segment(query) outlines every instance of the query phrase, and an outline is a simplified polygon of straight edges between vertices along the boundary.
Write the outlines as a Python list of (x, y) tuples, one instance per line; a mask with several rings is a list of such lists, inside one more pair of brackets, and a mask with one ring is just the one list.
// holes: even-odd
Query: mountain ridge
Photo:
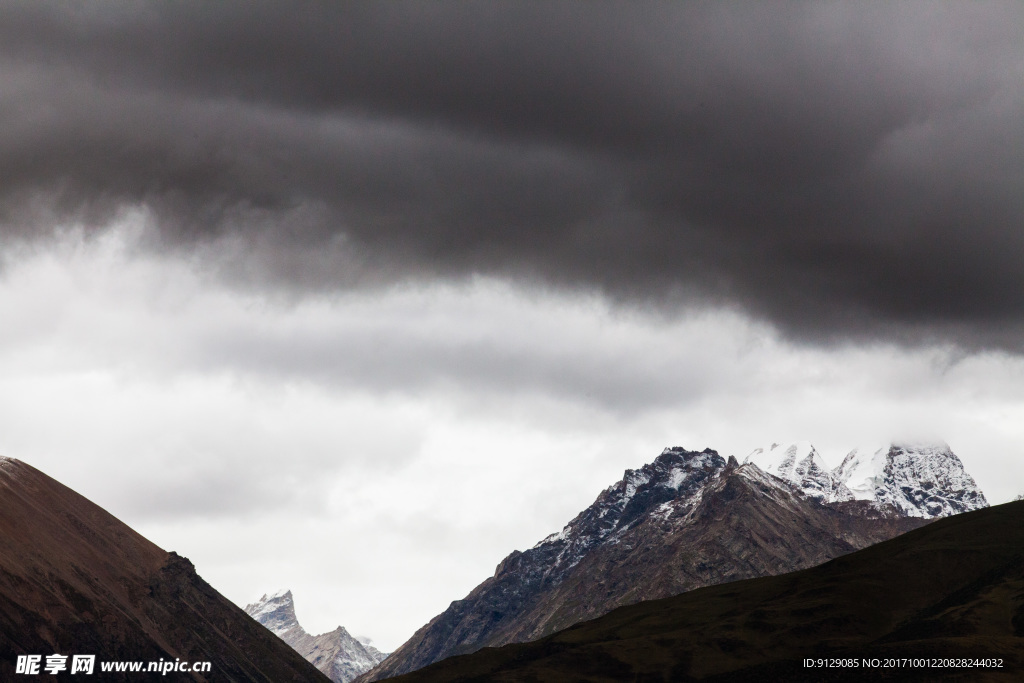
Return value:
[(988, 506), (988, 502), (973, 478), (966, 472), (961, 461), (945, 442), (922, 443), (896, 442), (868, 454), (857, 449), (852, 450), (835, 470), (836, 475), (847, 484), (857, 499), (873, 501), (881, 505), (891, 505), (907, 516), (933, 518), (966, 512)]
[[(736, 683), (743, 681), (779, 680), (799, 682), (885, 680), (1018, 682), (1024, 669), (1024, 509), (1023, 500), (938, 519), (908, 533), (805, 570), (701, 588), (677, 596), (630, 605), (536, 641), (507, 645), (447, 659), (393, 679), (397, 683), (446, 683), (584, 680), (599, 683), (622, 681)], [(807, 667), (807, 657), (814, 662), (845, 660), (858, 664), (847, 668)], [(862, 666), (877, 658), (878, 666)]]
[(767, 449), (757, 448), (743, 462), (756, 464), (760, 469), (795, 485), (807, 495), (824, 503), (842, 502), (855, 499), (854, 494), (827, 464), (815, 447), (809, 442), (799, 442), (784, 448), (775, 442)]
[(849, 499), (828, 506), (793, 483), (765, 473), (754, 464), (727, 460), (710, 448), (698, 452), (678, 447), (665, 449), (652, 463), (628, 471), (561, 530), (525, 551), (515, 551), (499, 562), (495, 574), (422, 627), (385, 662), (359, 679), (360, 683), (417, 669), (439, 659), (480, 649), (536, 639), (626, 604), (673, 595), (702, 586), (806, 568), (888, 538), (927, 522), (922, 518), (910, 519), (890, 506)]
[(368, 671), (385, 659), (387, 655), (351, 636), (345, 628), (340, 625), (332, 631), (317, 635), (310, 634), (303, 629), (296, 617), (291, 590), (282, 590), (270, 595), (263, 595), (261, 599), (245, 607), (244, 611), (286, 643), (335, 683), (348, 683), (359, 675)]

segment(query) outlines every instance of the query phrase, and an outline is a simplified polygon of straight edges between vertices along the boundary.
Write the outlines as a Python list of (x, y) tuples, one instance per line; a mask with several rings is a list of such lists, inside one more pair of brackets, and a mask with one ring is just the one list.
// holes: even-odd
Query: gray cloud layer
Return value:
[(661, 303), (697, 299), (737, 305), (802, 337), (922, 334), (1019, 349), (1024, 319), (1024, 10), (1019, 3), (667, 3), (663, 4), (497, 3), (86, 3), (77, 8), (16, 1), (0, 9), (0, 218), (9, 239), (34, 238), (61, 221), (102, 226), (127, 206), (151, 210), (162, 246), (233, 248), (249, 272), (297, 287), (348, 286), (356, 282), (488, 272), (600, 290), (621, 301)]

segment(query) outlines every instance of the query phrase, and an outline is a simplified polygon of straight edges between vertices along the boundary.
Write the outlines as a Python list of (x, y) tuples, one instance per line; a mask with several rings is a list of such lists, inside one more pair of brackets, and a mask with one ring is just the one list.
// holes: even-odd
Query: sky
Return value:
[(26, 461), (87, 496), (166, 549), (188, 556), (213, 586), (241, 606), (280, 588), (292, 588), (301, 624), (315, 634), (341, 625), (388, 651), (490, 574), (501, 559), (559, 529), (606, 487), (673, 445), (743, 456), (769, 443), (811, 440), (832, 466), (854, 447), (900, 439), (942, 439), (950, 444), (993, 504), (1024, 493), (1024, 7), (1015, 2), (593, 3), (309, 3), (301, 11), (277, 3), (223, 2), (0, 3), (0, 453)]

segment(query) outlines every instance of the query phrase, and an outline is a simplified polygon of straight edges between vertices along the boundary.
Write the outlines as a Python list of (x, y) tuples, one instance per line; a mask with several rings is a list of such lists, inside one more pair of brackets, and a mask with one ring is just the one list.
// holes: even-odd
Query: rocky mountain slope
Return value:
[(927, 518), (941, 517), (987, 507), (988, 503), (972, 477), (966, 472), (961, 461), (945, 443), (929, 444), (903, 444), (898, 443), (874, 449), (853, 449), (833, 472), (850, 490), (856, 499), (870, 501), (880, 505), (891, 505), (907, 516)]
[(262, 624), (325, 674), (335, 683), (347, 683), (380, 663), (387, 655), (353, 637), (341, 626), (330, 632), (315, 636), (308, 634), (297, 621), (292, 593), (286, 590), (270, 595), (265, 595), (258, 601), (245, 607), (245, 612)]
[(96, 505), (32, 467), (14, 459), (0, 458), (0, 680), (16, 680), (15, 665), (18, 655), (96, 654), (94, 678), (106, 681), (135, 681), (139, 673), (101, 672), (101, 662), (130, 661), (211, 662), (211, 673), (174, 673), (175, 680), (327, 683), (328, 679), (294, 651), (204, 582), (187, 559), (164, 551)]
[[(618, 681), (705, 681), (712, 683), (759, 681), (931, 681), (1014, 682), (1022, 680), (1024, 653), (1024, 502), (1015, 502), (941, 519), (901, 536), (803, 571), (708, 587), (669, 598), (627, 606), (538, 641), (485, 650), (444, 661), (395, 679), (395, 683), (562, 681), (584, 680), (599, 683)], [(805, 657), (817, 661), (852, 660), (856, 666), (822, 668), (804, 666)]]
[(752, 462), (742, 465), (709, 449), (697, 453), (673, 447), (639, 470), (629, 470), (563, 529), (524, 552), (513, 552), (498, 565), (494, 575), (428, 623), (381, 665), (359, 680), (375, 680), (414, 670), (444, 658), (493, 646), (536, 639), (621, 606), (676, 594), (712, 584), (786, 572), (812, 566), (896, 535), (925, 522), (881, 511), (871, 503), (849, 500), (827, 505), (788, 482), (764, 472)]

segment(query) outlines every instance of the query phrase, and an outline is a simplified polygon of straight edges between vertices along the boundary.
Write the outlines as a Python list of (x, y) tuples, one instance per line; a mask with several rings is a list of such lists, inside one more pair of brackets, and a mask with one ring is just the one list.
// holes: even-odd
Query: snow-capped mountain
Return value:
[(293, 599), (290, 590), (281, 590), (269, 595), (265, 594), (258, 602), (246, 606), (244, 611), (280, 638), (283, 634), (299, 626), (294, 611)]
[(258, 602), (245, 606), (245, 612), (262, 624), (298, 652), (335, 683), (347, 683), (375, 666), (385, 659), (387, 655), (353, 637), (341, 626), (331, 632), (315, 636), (308, 634), (299, 624), (295, 615), (293, 598), (290, 590), (282, 590), (270, 595), (264, 595)]
[(630, 603), (675, 595), (699, 587), (758, 576), (777, 575), (818, 564), (925, 524), (928, 519), (988, 505), (949, 447), (896, 445), (879, 450), (853, 451), (835, 471), (809, 442), (754, 450), (743, 464), (709, 449), (699, 452), (669, 447), (649, 465), (628, 471), (567, 525), (524, 552), (514, 551), (498, 565), (494, 574), (423, 627), (384, 662), (360, 678), (358, 683), (381, 679), (412, 671), (445, 658), (503, 644), (533, 640)]
[(654, 462), (638, 470), (626, 470), (622, 480), (606, 489), (591, 506), (582, 512), (559, 532), (552, 534), (535, 545), (533, 550), (546, 556), (546, 575), (559, 575), (575, 567), (591, 548), (602, 543), (616, 544), (631, 527), (640, 522), (644, 513), (651, 511), (665, 519), (687, 507), (702, 490), (705, 484), (724, 469), (727, 463), (718, 453), (709, 449), (698, 453), (692, 453), (680, 448), (667, 448)]
[[(922, 524), (925, 520), (876, 514), (870, 505), (850, 500), (834, 504), (822, 504), (822, 493), (813, 498), (788, 481), (764, 472), (753, 462), (740, 465), (733, 456), (727, 460), (711, 449), (695, 452), (676, 447), (665, 449), (655, 461), (637, 470), (629, 470), (561, 530), (522, 552), (516, 550), (499, 563), (494, 574), (427, 624), (379, 666), (358, 681), (378, 680), (418, 669), (441, 659), (487, 647), (532, 640), (637, 601), (666, 597), (703, 586), (752, 577), (779, 574), (810, 566), (889, 538)], [(808, 473), (817, 473), (821, 467), (813, 458)]]
[(854, 499), (854, 495), (850, 490), (833, 472), (812, 444), (804, 441), (784, 447), (774, 442), (768, 449), (761, 448), (755, 449), (743, 462), (756, 464), (761, 470), (793, 484), (810, 497), (825, 503), (841, 502)]
[(896, 443), (876, 449), (853, 449), (833, 472), (851, 491), (856, 499), (872, 501), (878, 505), (891, 505), (907, 516), (927, 518), (941, 517), (989, 506), (987, 500), (972, 478), (965, 470), (961, 461), (945, 443), (921, 444)]

